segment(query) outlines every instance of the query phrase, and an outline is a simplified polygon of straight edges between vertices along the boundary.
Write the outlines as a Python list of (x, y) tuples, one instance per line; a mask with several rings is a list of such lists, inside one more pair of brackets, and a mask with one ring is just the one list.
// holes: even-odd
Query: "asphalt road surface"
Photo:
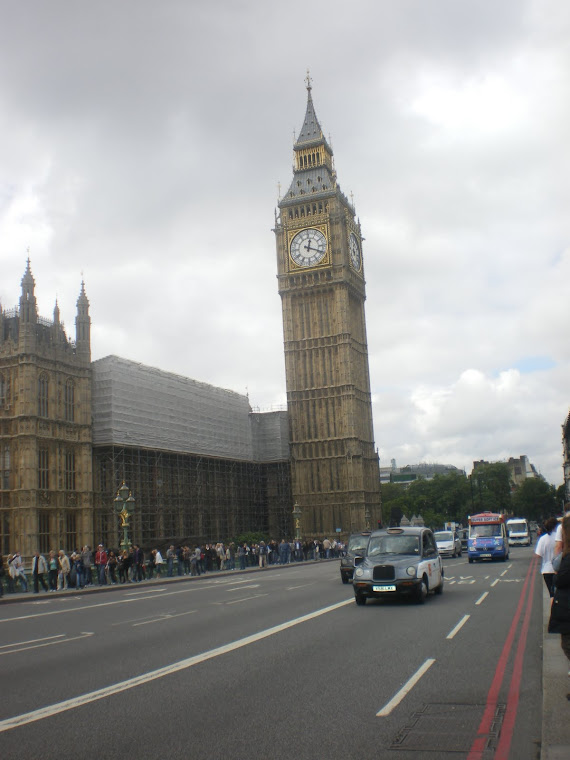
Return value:
[(63, 596), (48, 595), (0, 607), (0, 751), (2, 760), (110, 758), (252, 758), (424, 760), (538, 759), (541, 734), (542, 579), (532, 548), (513, 548), (509, 562), (468, 564), (466, 557), (444, 560), (446, 580), (443, 596), (430, 596), (425, 605), (387, 599), (357, 607), (351, 586), (341, 584), (338, 561), (320, 562), (161, 583), (132, 584), (98, 594), (68, 592)]

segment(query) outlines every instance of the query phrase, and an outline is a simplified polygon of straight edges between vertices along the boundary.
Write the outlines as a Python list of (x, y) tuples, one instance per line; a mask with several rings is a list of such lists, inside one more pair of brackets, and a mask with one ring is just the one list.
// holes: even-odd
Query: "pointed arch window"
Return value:
[(67, 450), (65, 453), (64, 474), (65, 490), (74, 491), (76, 486), (75, 454), (74, 450)]
[(7, 491), (10, 487), (10, 445), (5, 445), (3, 449), (0, 449), (0, 488)]
[(64, 417), (67, 422), (74, 422), (75, 414), (75, 386), (73, 380), (70, 379), (66, 381), (64, 392)]
[(49, 452), (47, 448), (40, 448), (38, 454), (38, 488), (41, 490), (49, 490)]
[(49, 405), (48, 401), (49, 397), (49, 381), (47, 375), (43, 374), (39, 376), (38, 385), (38, 415), (41, 417), (48, 417)]

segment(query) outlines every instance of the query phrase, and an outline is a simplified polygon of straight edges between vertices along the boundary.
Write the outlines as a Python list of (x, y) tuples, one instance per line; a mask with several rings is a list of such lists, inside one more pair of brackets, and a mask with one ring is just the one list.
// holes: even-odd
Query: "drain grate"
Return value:
[[(481, 704), (446, 704), (430, 703), (412, 715), (408, 724), (400, 730), (393, 740), (390, 749), (397, 750), (432, 752), (457, 752), (465, 753), (469, 751), (476, 737), (485, 707)], [(498, 704), (495, 710), (494, 717), (484, 750), (495, 750), (505, 711), (506, 704)]]

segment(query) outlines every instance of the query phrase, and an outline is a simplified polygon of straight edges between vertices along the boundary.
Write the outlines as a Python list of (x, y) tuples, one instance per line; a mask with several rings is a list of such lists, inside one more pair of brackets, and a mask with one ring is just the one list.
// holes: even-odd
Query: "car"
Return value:
[(458, 532), (459, 537), (461, 542), (462, 551), (467, 551), (468, 547), (469, 529), (467, 528), (461, 528)]
[(353, 585), (356, 605), (365, 605), (368, 599), (376, 599), (400, 597), (408, 597), (421, 604), (425, 602), (430, 593), (442, 594), (444, 584), (444, 573), (442, 560), (439, 554), (433, 532), (427, 527), (410, 527), (380, 529), (371, 533), (364, 559), (354, 570)]
[(358, 533), (350, 534), (347, 544), (347, 548), (345, 556), (341, 557), (340, 572), (342, 582), (346, 584), (352, 580), (355, 566), (361, 562), (366, 552), (370, 535), (370, 531), (365, 531)]
[(451, 531), (437, 531), (434, 535), (438, 550), (441, 556), (449, 556), (454, 558), (462, 555), (462, 545), (461, 538), (456, 534)]

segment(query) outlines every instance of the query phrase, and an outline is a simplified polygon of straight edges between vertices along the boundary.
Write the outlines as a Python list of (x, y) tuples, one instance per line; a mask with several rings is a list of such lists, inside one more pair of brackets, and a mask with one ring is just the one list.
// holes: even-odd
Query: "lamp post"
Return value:
[(295, 536), (296, 540), (300, 540), (300, 519), (303, 512), (296, 501), (292, 512), (294, 518), (295, 526)]
[(123, 551), (129, 551), (131, 544), (128, 537), (129, 519), (134, 509), (135, 500), (128, 486), (123, 482), (117, 492), (114, 502), (114, 508), (121, 521), (120, 527), (123, 529), (123, 540), (120, 545)]

